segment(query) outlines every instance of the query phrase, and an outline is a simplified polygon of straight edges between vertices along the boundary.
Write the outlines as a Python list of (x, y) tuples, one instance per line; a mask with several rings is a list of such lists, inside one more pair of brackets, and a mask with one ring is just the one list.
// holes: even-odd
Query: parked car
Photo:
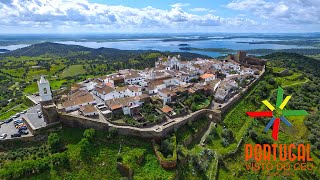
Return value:
[(22, 113), (24, 114), (28, 111), (26, 110), (22, 111)]
[(18, 130), (19, 134), (24, 135), (26, 135), (30, 133), (26, 130), (19, 130), (19, 132)]
[(38, 114), (38, 118), (42, 118), (42, 114)]
[(12, 138), (17, 137), (21, 137), (21, 134), (17, 133), (16, 134), (12, 134), (11, 137)]
[(16, 126), (17, 129), (21, 128), (19, 127), (27, 126), (23, 123), (20, 124)]
[(37, 113), (41, 112), (40, 109), (37, 109)]
[(18, 129), (21, 127), (26, 126), (24, 123), (20, 123), (22, 124), (18, 124), (17, 126), (14, 126)]
[(5, 123), (5, 121), (0, 121), (0, 128), (1, 126), (1, 125)]
[(14, 122), (15, 127), (16, 126), (23, 123), (23, 121), (18, 121), (20, 122)]
[(14, 118), (10, 118), (4, 121), (6, 123), (10, 123), (13, 119)]
[(13, 118), (17, 118), (19, 116), (15, 115), (13, 116), (11, 117)]
[(17, 129), (18, 127), (24, 125), (23, 121), (22, 123), (21, 121), (20, 123), (14, 124)]
[(18, 124), (23, 122), (23, 120), (21, 119), (17, 119), (19, 120), (15, 120), (14, 123), (14, 124)]
[(27, 130), (27, 127), (26, 126), (23, 126), (19, 127), (19, 130)]
[(6, 135), (8, 134), (4, 133), (0, 135), (0, 139), (4, 139), (8, 136)]

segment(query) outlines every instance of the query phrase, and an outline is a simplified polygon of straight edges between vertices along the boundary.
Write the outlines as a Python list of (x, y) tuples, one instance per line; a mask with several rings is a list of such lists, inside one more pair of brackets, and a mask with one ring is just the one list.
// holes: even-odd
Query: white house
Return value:
[(168, 88), (164, 88), (164, 89), (159, 90), (158, 94), (161, 99), (162, 99), (164, 104), (165, 104), (172, 101), (172, 96), (177, 95)]
[(129, 86), (127, 89), (127, 96), (131, 97), (135, 96), (139, 96), (142, 95), (142, 91), (141, 87), (137, 86)]
[(201, 75), (200, 78), (206, 82), (209, 82), (215, 80), (215, 75), (213, 74), (206, 74), (208, 73)]
[(142, 85), (144, 80), (142, 76), (138, 73), (134, 72), (130, 72), (130, 73), (124, 75), (124, 80), (125, 84), (131, 84), (129, 85), (137, 84)]
[(164, 84), (165, 82), (166, 87), (170, 86), (179, 85), (180, 83), (180, 81), (178, 79), (174, 78), (171, 78), (163, 80)]
[(103, 86), (97, 86), (93, 89), (93, 93), (97, 96), (106, 101), (107, 100), (112, 99), (116, 97), (116, 93), (114, 88), (113, 88), (109, 86), (105, 85)]
[(95, 87), (97, 84), (97, 83), (93, 81), (89, 81), (89, 82), (83, 84), (83, 85), (87, 91), (92, 91)]
[(158, 80), (154, 81), (151, 81), (148, 85), (147, 90), (148, 88), (148, 92), (149, 94), (153, 94), (158, 93), (159, 90), (167, 87), (166, 86), (166, 85), (163, 80)]

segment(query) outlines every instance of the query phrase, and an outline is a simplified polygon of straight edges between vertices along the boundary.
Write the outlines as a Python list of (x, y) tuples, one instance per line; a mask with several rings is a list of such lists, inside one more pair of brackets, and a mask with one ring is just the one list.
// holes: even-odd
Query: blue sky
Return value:
[(187, 0), (183, 1), (171, 0), (0, 0), (0, 33), (112, 33), (124, 32), (128, 33), (155, 32), (223, 32), (268, 32), (272, 33), (283, 32), (317, 32), (320, 28), (320, 0)]

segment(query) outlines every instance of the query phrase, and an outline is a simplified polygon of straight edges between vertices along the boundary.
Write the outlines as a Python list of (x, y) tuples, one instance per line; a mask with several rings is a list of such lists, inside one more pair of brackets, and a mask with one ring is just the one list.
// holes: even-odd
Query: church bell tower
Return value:
[(44, 78), (44, 76), (41, 76), (40, 80), (38, 82), (39, 93), (40, 99), (41, 110), (43, 115), (44, 121), (48, 124), (59, 122), (59, 116), (58, 118), (57, 108), (53, 101), (50, 85), (49, 81)]
[(44, 78), (44, 76), (41, 76), (40, 81), (38, 81), (38, 86), (39, 90), (40, 100), (42, 102), (52, 102), (52, 95), (49, 81)]

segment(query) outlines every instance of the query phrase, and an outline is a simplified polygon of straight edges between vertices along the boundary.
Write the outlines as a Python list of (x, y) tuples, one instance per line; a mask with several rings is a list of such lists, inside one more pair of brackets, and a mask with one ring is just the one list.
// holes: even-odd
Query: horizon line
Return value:
[(308, 32), (86, 32), (74, 33), (70, 32), (56, 33), (51, 32), (41, 33), (0, 33), (0, 35), (97, 35), (116, 34), (306, 34), (304, 33), (313, 34), (320, 34), (320, 30), (319, 32), (315, 32), (312, 31)]

